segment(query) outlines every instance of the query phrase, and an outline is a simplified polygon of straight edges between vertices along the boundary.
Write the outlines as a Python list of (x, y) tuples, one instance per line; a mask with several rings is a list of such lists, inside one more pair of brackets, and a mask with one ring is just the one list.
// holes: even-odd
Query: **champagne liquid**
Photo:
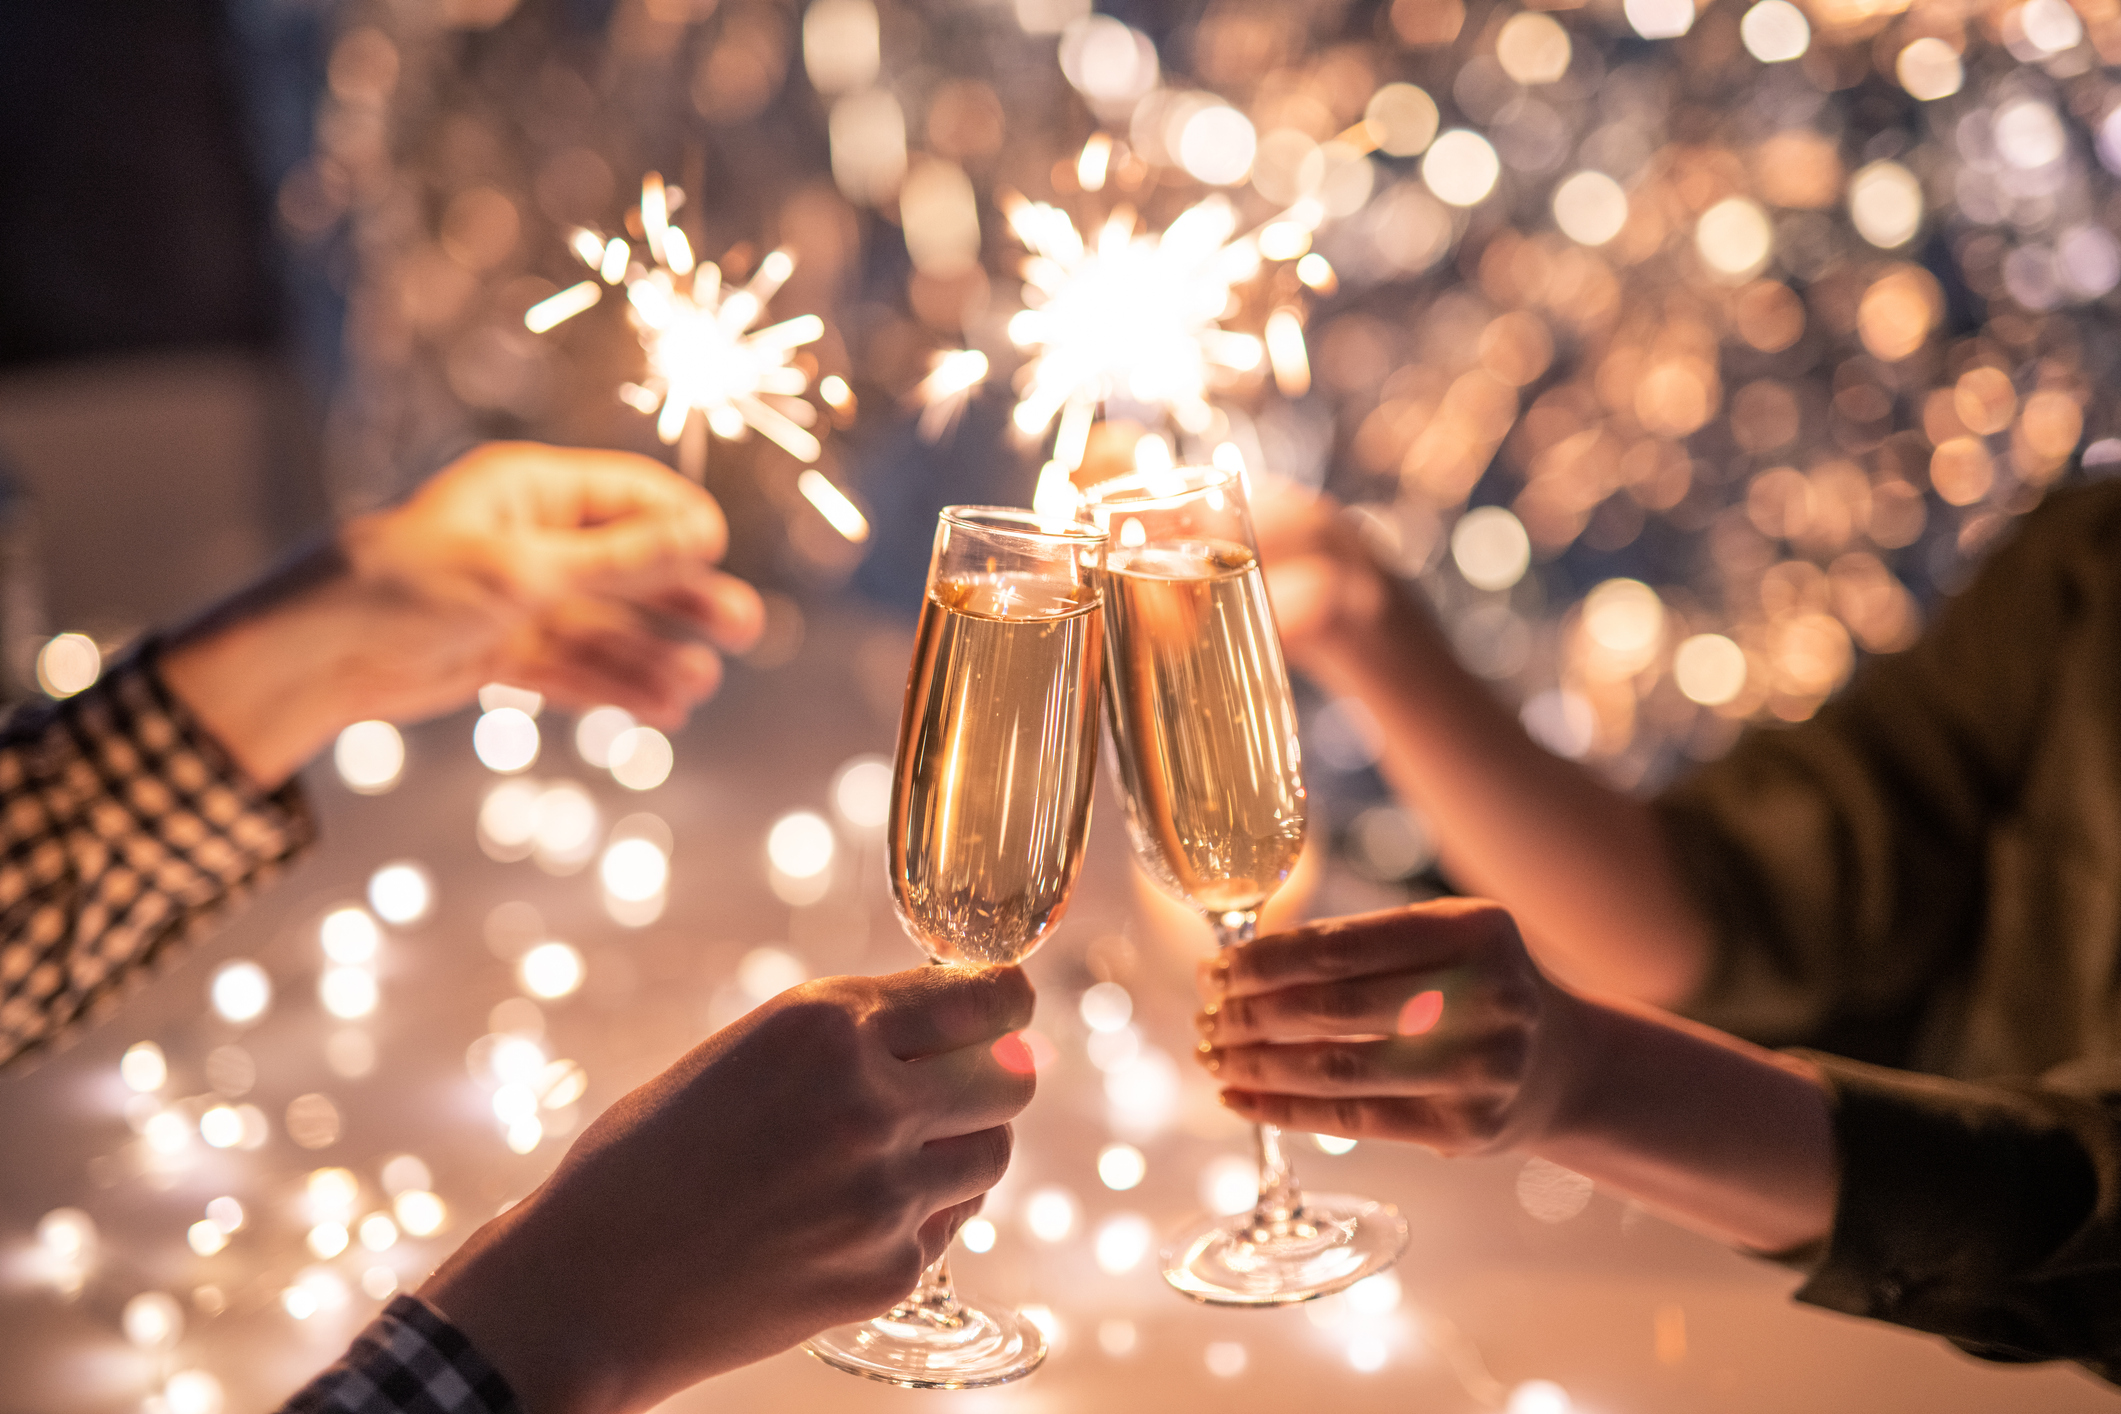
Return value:
[(1284, 882), (1300, 854), (1305, 828), (1305, 802), (1294, 708), (1260, 570), (1252, 553), (1241, 545), (1210, 541), (1111, 550), (1106, 587), (1112, 729), (1134, 851), (1148, 872), (1168, 893), (1208, 913), (1255, 910)]
[(889, 836), (889, 857), (896, 910), (910, 933), (936, 960), (973, 965), (1012, 964), (1027, 955), (1061, 919), (1081, 863), (1089, 822), (1097, 747), (1103, 619), (1096, 591), (1001, 573), (933, 584), (922, 611), (898, 743)]

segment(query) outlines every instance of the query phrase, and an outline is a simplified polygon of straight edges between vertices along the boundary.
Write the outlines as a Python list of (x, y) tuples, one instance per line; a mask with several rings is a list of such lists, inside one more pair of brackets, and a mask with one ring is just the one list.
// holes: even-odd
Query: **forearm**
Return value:
[(1648, 807), (1532, 742), (1512, 713), (1456, 661), (1440, 629), (1423, 609), (1395, 593), (1372, 622), (1307, 660), (1305, 666), (1330, 692), (1360, 699), (1380, 722), (1384, 745), (1380, 766), (1392, 786), (1435, 821), (1446, 861), (1459, 885), (1509, 906), (1541, 960), (1573, 983), (1671, 1006), (1698, 988), (1710, 953), (1705, 928), (1674, 874), (1659, 829)]
[(1577, 1034), (1569, 1052), (1579, 1058), (1563, 1099), (1543, 1133), (1524, 1147), (1720, 1241), (1761, 1252), (1789, 1251), (1822, 1238), (1833, 1225), (1839, 1176), (1831, 1101), (1815, 1067), (1675, 1017), (1632, 1006), (1570, 998), (1568, 1024)]

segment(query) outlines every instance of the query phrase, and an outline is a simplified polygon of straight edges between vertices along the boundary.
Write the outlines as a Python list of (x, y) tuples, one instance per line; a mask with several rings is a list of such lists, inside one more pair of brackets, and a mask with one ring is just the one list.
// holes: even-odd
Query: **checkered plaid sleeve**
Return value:
[(355, 1340), (345, 1355), (285, 1403), (278, 1414), (520, 1414), (520, 1406), (505, 1380), (442, 1315), (413, 1296), (398, 1295)]
[(313, 820), (295, 783), (269, 795), (246, 775), (161, 681), (152, 640), (120, 661), (92, 688), (65, 701), (24, 705), (0, 723), (0, 1066), (63, 1043), (178, 952), (208, 919), (240, 899), (314, 838)]

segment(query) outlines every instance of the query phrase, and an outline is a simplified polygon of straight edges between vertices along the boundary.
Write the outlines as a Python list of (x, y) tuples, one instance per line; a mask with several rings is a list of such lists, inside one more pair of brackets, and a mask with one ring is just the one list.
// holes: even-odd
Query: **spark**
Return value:
[[(819, 413), (806, 398), (809, 374), (792, 362), (797, 349), (823, 336), (825, 325), (817, 315), (804, 315), (754, 329), (796, 264), (785, 249), (769, 252), (747, 284), (728, 286), (717, 264), (697, 261), (686, 235), (668, 219), (679, 194), (666, 188), (658, 173), (644, 178), (639, 209), (644, 249), (638, 252), (624, 240), (581, 228), (570, 236), (570, 247), (607, 285), (624, 286), (630, 317), (646, 356), (647, 371), (639, 380), (622, 385), (618, 395), (631, 407), (655, 418), (660, 441), (677, 445), (697, 416), (714, 435), (735, 442), (757, 431), (803, 463), (817, 461), (823, 446), (812, 431)], [(524, 319), (530, 330), (543, 333), (596, 304), (601, 291), (586, 280), (532, 307)], [(705, 439), (700, 437), (687, 460), (703, 464)]]
[(990, 368), (988, 357), (978, 350), (962, 349), (941, 352), (934, 356), (930, 373), (914, 388), (913, 399), (924, 406), (918, 421), (918, 432), (924, 442), (935, 442), (954, 425), (974, 390), (987, 378)]
[(803, 471), (797, 480), (797, 489), (814, 508), (848, 541), (858, 543), (867, 540), (870, 526), (861, 511), (843, 492), (821, 473), (813, 468)]
[[(1237, 235), (1237, 212), (1226, 198), (1214, 194), (1181, 213), (1162, 232), (1139, 232), (1134, 210), (1117, 206), (1089, 239), (1061, 208), (1016, 197), (1004, 201), (1005, 215), (1028, 254), (1022, 266), (1025, 306), (1008, 324), (1011, 341), (1032, 356), (1022, 376), (1014, 420), (1021, 435), (1038, 438), (1058, 421), (1052, 458), (1070, 470), (1081, 464), (1091, 425), (1101, 405), (1115, 398), (1165, 411), (1185, 433), (1204, 434), (1215, 422), (1210, 397), (1260, 371), (1267, 353), (1260, 337), (1222, 327), (1235, 288), (1258, 274), (1264, 261), (1258, 234)], [(1305, 253), (1285, 236), (1278, 252)], [(1279, 220), (1301, 222), (1310, 213), (1290, 212)], [(1083, 167), (1097, 165), (1086, 148)]]

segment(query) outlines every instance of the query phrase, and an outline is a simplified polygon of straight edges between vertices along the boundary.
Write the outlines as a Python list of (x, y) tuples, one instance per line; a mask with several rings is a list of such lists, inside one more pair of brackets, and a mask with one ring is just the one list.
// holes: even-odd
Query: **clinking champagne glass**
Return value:
[[(1223, 948), (1251, 939), (1260, 908), (1288, 877), (1302, 849), (1306, 811), (1294, 707), (1257, 556), (1242, 475), (1212, 467), (1140, 470), (1099, 484), (1083, 494), (1090, 517), (1110, 537), (1105, 588), (1108, 704), (1131, 841), (1137, 860), (1164, 891), (1203, 912)], [(1277, 1127), (1256, 1125), (1260, 1178), (1257, 1204), (1241, 1217), (1196, 1217), (1162, 1251), (1163, 1276), (1178, 1291), (1204, 1303), (1249, 1306), (1288, 1304), (1328, 1294), (1392, 1264), (1406, 1247), (1407, 1224), (1389, 1205), (1352, 1197), (1301, 1192)]]
[[(936, 964), (977, 967), (1019, 963), (1058, 925), (1079, 871), (1089, 827), (1097, 748), (1103, 626), (1100, 597), (1106, 537), (1093, 528), (1008, 509), (958, 506), (944, 509), (938, 527), (898, 738), (888, 836), (888, 860), (895, 907), (903, 925)], [(810, 1352), (836, 1368), (877, 1380), (917, 1388), (968, 1388), (1002, 1383), (1032, 1372), (1046, 1356), (1039, 1328), (1013, 1310), (975, 1305), (955, 1292), (944, 1256), (901, 1304), (872, 1321), (829, 1329), (807, 1343)]]

